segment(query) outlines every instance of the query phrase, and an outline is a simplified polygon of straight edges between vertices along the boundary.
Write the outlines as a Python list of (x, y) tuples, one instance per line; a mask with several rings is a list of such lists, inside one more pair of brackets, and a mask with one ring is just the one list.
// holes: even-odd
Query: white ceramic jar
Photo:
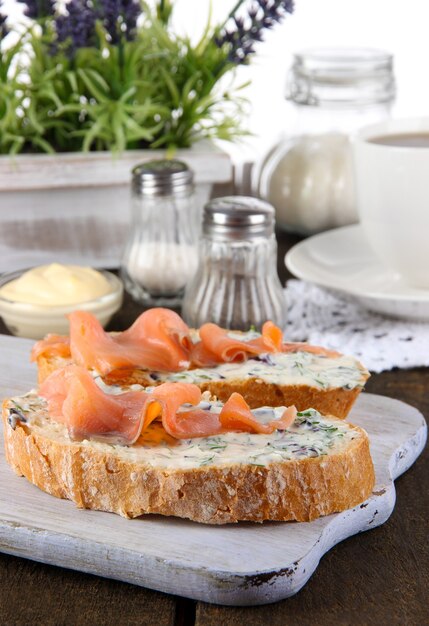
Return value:
[(356, 131), (364, 125), (388, 118), (395, 94), (395, 86), (392, 56), (386, 52), (369, 49), (312, 49), (296, 54), (287, 82), (287, 97), (293, 104), (294, 112), (289, 116), (290, 125), (256, 170), (255, 183), (255, 193), (275, 206), (277, 224), (281, 229), (307, 235), (357, 221), (351, 142)]

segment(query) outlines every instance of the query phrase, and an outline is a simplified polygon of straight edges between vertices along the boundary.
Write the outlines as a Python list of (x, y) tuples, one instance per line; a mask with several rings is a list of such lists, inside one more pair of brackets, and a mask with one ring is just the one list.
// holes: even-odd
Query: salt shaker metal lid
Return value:
[(240, 196), (227, 196), (210, 201), (204, 206), (203, 225), (203, 234), (220, 240), (229, 241), (262, 237), (268, 237), (274, 233), (275, 215), (274, 208), (268, 203), (252, 197)]
[(138, 195), (157, 196), (175, 195), (185, 193), (190, 193), (193, 189), (193, 172), (184, 162), (172, 159), (159, 159), (147, 161), (138, 165), (132, 170), (132, 188), (134, 193)]

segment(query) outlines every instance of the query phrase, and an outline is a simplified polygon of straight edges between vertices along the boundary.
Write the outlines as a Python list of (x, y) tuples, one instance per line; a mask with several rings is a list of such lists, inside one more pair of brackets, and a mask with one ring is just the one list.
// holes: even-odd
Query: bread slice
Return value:
[[(132, 384), (151, 386), (170, 381), (191, 382), (197, 384), (202, 391), (208, 391), (224, 403), (233, 392), (239, 392), (252, 409), (262, 406), (286, 406), (295, 405), (299, 411), (313, 407), (325, 415), (333, 415), (342, 419), (346, 417), (369, 377), (369, 373), (357, 359), (343, 355), (333, 357), (302, 351), (283, 353), (273, 353), (250, 359), (244, 363), (225, 363), (214, 367), (189, 370), (177, 373), (150, 372), (142, 369), (126, 370), (117, 370), (103, 379), (109, 384), (116, 383), (124, 386)], [(40, 355), (37, 360), (39, 384), (55, 370), (69, 363), (70, 359)]]
[[(241, 521), (288, 520), (306, 521), (353, 507), (368, 498), (374, 485), (374, 473), (367, 436), (364, 430), (333, 417), (322, 417), (315, 409), (300, 413), (291, 427), (266, 435), (233, 432), (205, 438), (178, 440), (172, 439), (157, 422), (132, 446), (114, 445), (91, 440), (73, 441), (69, 438), (66, 428), (49, 417), (46, 402), (33, 391), (25, 396), (4, 401), (2, 414), (7, 461), (18, 475), (22, 475), (41, 489), (57, 497), (72, 500), (79, 507), (113, 512), (131, 518), (150, 513), (176, 516), (208, 524), (223, 524)], [(262, 422), (279, 410), (266, 407), (253, 412)], [(213, 410), (220, 410), (221, 404), (213, 401)]]

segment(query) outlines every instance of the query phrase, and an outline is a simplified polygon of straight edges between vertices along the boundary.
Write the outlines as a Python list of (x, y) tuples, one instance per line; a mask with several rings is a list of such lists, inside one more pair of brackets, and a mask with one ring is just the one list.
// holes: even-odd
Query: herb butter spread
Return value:
[(285, 385), (305, 385), (322, 389), (337, 388), (354, 389), (363, 387), (368, 376), (367, 372), (355, 358), (347, 356), (329, 357), (302, 351), (284, 353), (280, 352), (261, 354), (242, 363), (223, 363), (214, 367), (200, 368), (177, 373), (153, 373), (148, 376), (154, 381), (175, 381), (195, 383), (202, 383), (209, 380), (214, 381), (255, 378), (259, 379), (270, 384)]
[[(17, 423), (21, 422), (36, 432), (55, 440), (65, 441), (72, 446), (89, 446), (102, 452), (119, 455), (124, 461), (140, 463), (149, 467), (171, 469), (195, 469), (213, 465), (226, 468), (231, 465), (242, 464), (257, 466), (266, 466), (284, 461), (309, 459), (339, 452), (354, 439), (363, 435), (348, 424), (335, 418), (322, 417), (318, 412), (312, 409), (299, 413), (293, 424), (286, 430), (280, 430), (268, 435), (231, 432), (210, 437), (179, 440), (173, 439), (167, 435), (160, 424), (156, 423), (131, 446), (103, 443), (92, 440), (77, 442), (70, 440), (65, 426), (49, 418), (46, 401), (37, 396), (35, 392), (31, 392), (25, 396), (11, 399), (9, 411), (11, 428), (16, 428)], [(280, 417), (285, 407), (262, 407), (252, 411), (254, 417), (264, 423)], [(222, 407), (220, 402), (203, 401), (199, 406), (204, 409), (219, 413)]]

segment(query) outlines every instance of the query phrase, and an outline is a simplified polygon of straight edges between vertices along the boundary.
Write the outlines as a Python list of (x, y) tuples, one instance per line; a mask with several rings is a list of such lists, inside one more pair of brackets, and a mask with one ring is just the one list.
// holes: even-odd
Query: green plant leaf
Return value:
[(163, 66), (160, 69), (161, 74), (170, 93), (173, 104), (176, 108), (180, 106), (180, 95), (179, 90), (177, 86), (174, 82), (169, 74)]
[(100, 89), (100, 80), (94, 81), (94, 75), (97, 76), (97, 72), (86, 70), (84, 70), (81, 68), (76, 71), (78, 75), (84, 83), (90, 94), (100, 102), (106, 102), (108, 99), (108, 94)]
[(37, 136), (32, 138), (32, 143), (40, 148), (44, 152), (49, 153), (54, 155), (55, 151), (49, 142), (48, 142), (42, 138)]
[(245, 106), (238, 92), (244, 85), (235, 88), (233, 79), (225, 86), (224, 75), (234, 68), (228, 63), (227, 52), (218, 48), (212, 38), (217, 29), (212, 27), (209, 19), (197, 44), (177, 34), (156, 17), (156, 11), (143, 0), (144, 14), (133, 41), (121, 40), (120, 46), (111, 44), (101, 21), (96, 25), (96, 38), (92, 47), (78, 49), (73, 58), (68, 58), (66, 46), (55, 44), (55, 30), (52, 17), (47, 17), (42, 26), (32, 25), (24, 30), (15, 46), (0, 52), (0, 152), (40, 151), (65, 150), (69, 151), (107, 149), (117, 152), (132, 147), (165, 147), (169, 150), (187, 146), (205, 137), (237, 138), (241, 136), (240, 120), (245, 116)]
[(87, 153), (90, 149), (92, 144), (95, 140), (98, 134), (103, 130), (103, 126), (107, 121), (105, 116), (101, 116), (98, 121), (94, 123), (92, 127), (84, 134), (84, 140), (82, 146), (82, 151)]
[(71, 89), (74, 93), (79, 93), (78, 84), (77, 78), (75, 73), (71, 71), (66, 71), (65, 73), (65, 77), (69, 84)]

